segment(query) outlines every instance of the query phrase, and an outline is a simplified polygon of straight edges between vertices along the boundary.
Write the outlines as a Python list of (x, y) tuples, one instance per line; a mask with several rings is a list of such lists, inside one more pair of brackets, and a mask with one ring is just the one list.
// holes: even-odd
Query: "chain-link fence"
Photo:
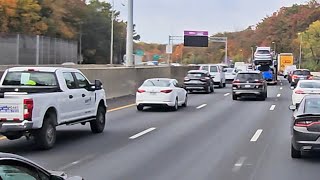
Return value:
[(0, 65), (11, 65), (15, 64), (28, 65), (53, 64), (61, 64), (67, 62), (71, 62), (78, 63), (78, 45), (76, 41), (65, 40), (56, 38), (52, 38), (43, 36), (33, 36), (17, 34), (0, 34)]

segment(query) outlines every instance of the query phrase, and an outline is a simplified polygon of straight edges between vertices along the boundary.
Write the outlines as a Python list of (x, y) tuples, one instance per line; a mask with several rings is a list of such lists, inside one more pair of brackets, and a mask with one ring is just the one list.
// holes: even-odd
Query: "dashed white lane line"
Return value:
[(239, 171), (241, 167), (242, 167), (244, 163), (247, 158), (248, 157), (240, 157), (240, 159), (235, 163), (233, 168), (232, 171), (235, 172)]
[(150, 128), (139, 133), (130, 137), (129, 139), (135, 139), (144, 135), (150, 132), (155, 130), (157, 128), (153, 127), (151, 128)]
[(250, 142), (256, 142), (260, 136), (263, 131), (262, 129), (258, 129), (254, 135), (251, 139)]
[(282, 94), (277, 94), (277, 97), (280, 97), (281, 95)]
[(277, 105), (273, 105), (270, 107), (270, 111), (274, 111), (274, 110), (276, 106)]
[(199, 106), (195, 109), (200, 109), (206, 107), (207, 105), (208, 104), (203, 104)]
[(280, 87), (280, 90), (284, 89), (282, 88), (284, 87)]
[(230, 93), (226, 93), (226, 94), (223, 95), (226, 96), (230, 95)]

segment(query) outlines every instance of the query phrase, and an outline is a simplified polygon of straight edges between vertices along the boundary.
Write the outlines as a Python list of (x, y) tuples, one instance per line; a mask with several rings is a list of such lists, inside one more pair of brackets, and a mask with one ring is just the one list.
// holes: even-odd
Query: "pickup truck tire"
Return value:
[(106, 120), (106, 116), (105, 118), (106, 111), (104, 107), (100, 105), (98, 108), (97, 112), (96, 119), (92, 121), (90, 121), (90, 125), (91, 129), (92, 132), (97, 134), (98, 133), (102, 133), (104, 131)]
[(43, 123), (42, 128), (34, 132), (35, 141), (37, 145), (40, 149), (45, 150), (51, 149), (54, 145), (56, 141), (56, 124), (55, 126), (56, 118), (55, 120), (56, 116), (52, 113), (48, 113), (47, 115), (46, 113)]

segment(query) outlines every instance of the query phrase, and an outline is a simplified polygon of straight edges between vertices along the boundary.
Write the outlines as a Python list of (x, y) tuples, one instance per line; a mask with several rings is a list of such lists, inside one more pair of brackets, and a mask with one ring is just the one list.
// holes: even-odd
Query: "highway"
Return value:
[(320, 156), (308, 156), (302, 159), (290, 159), (290, 123), (292, 112), (288, 110), (288, 106), (291, 102), (291, 92), (288, 82), (283, 80), (281, 85), (268, 87), (268, 99), (264, 101), (258, 101), (251, 99), (232, 101), (231, 94), (231, 84), (222, 89), (216, 88), (214, 94), (190, 94), (188, 107), (180, 109), (176, 112), (169, 112), (159, 109), (149, 109), (143, 112), (138, 112), (135, 106), (128, 106), (116, 109), (108, 113), (109, 120), (106, 130), (103, 134), (93, 135), (88, 124), (84, 126), (80, 125), (65, 127), (59, 127), (57, 143), (53, 149), (48, 151), (37, 151), (31, 142), (24, 139), (13, 141), (1, 140), (0, 145), (1, 151), (19, 154), (37, 162), (47, 168), (64, 171), (72, 175), (79, 175), (89, 180), (204, 180), (259, 180), (282, 179), (298, 180), (305, 179), (319, 179), (319, 172)]

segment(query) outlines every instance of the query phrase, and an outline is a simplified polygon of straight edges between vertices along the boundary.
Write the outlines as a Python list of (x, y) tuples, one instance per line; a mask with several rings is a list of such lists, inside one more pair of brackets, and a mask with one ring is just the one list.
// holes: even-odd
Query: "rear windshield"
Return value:
[(168, 80), (148, 80), (144, 82), (142, 86), (149, 87), (169, 87), (170, 85), (170, 81)]
[(320, 113), (320, 98), (308, 98), (307, 100), (306, 98), (305, 104), (305, 108), (304, 110), (306, 114), (316, 114)]
[(310, 71), (304, 70), (297, 70), (292, 73), (295, 75), (310, 75), (311, 74)]
[(269, 54), (271, 53), (267, 50), (259, 50), (258, 49), (257, 54)]
[(255, 73), (241, 73), (239, 74), (238, 74), (236, 79), (242, 81), (253, 81), (259, 79), (257, 80), (261, 79), (261, 76), (259, 74)]
[(320, 82), (300, 82), (300, 87), (303, 88), (320, 88)]
[(58, 86), (58, 83), (55, 74), (52, 72), (33, 72), (27, 71), (29, 72), (8, 72), (4, 80), (3, 85), (14, 86)]
[(210, 72), (218, 72), (218, 70), (217, 66), (211, 66), (210, 68)]
[(187, 77), (192, 78), (198, 78), (205, 77), (205, 74), (201, 73), (189, 73), (187, 76)]

